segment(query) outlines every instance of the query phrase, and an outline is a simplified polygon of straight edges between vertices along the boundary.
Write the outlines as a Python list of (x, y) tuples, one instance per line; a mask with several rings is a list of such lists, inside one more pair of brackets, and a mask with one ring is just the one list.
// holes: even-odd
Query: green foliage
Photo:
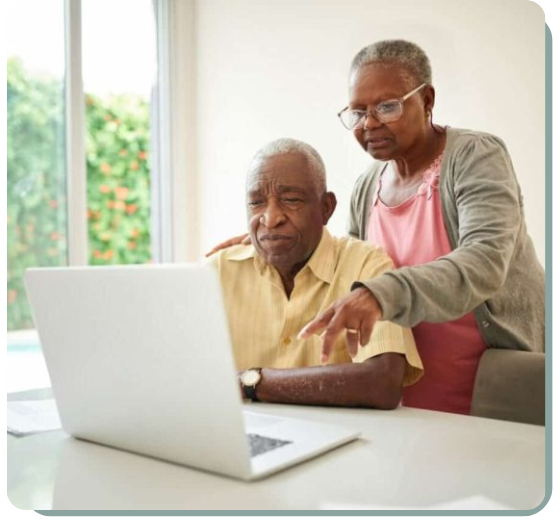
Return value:
[(104, 102), (88, 94), (86, 99), (87, 135), (87, 173), (88, 217), (90, 252), (90, 263), (97, 265), (105, 264), (142, 263), (150, 261), (150, 176), (147, 155), (149, 147), (149, 113), (147, 104), (142, 100), (128, 96), (114, 97)]
[[(8, 282), (7, 286), (8, 308), (7, 322), (9, 330), (34, 327), (22, 280), (25, 269), (38, 266), (62, 266), (67, 264), (67, 221), (64, 104), (64, 86), (61, 80), (28, 75), (19, 59), (8, 59), (7, 75), (7, 196)], [(149, 140), (149, 110), (146, 102), (138, 97), (118, 96), (103, 100), (87, 94), (86, 101), (87, 200), (88, 204), (89, 260), (93, 265), (140, 263), (150, 261), (150, 180), (148, 156)]]

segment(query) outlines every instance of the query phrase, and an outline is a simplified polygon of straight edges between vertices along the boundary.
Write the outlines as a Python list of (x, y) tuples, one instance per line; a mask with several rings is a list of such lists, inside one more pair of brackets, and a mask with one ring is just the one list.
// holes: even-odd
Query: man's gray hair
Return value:
[(430, 62), (425, 52), (417, 45), (411, 42), (404, 40), (383, 40), (369, 45), (363, 48), (357, 53), (352, 62), (350, 70), (350, 80), (355, 72), (362, 67), (371, 63), (392, 64), (397, 64), (403, 67), (415, 78), (418, 83), (432, 84), (432, 74)]
[(311, 177), (315, 182), (318, 194), (321, 195), (326, 191), (326, 172), (324, 163), (317, 150), (310, 145), (302, 141), (290, 138), (281, 138), (270, 142), (257, 151), (250, 164), (247, 178), (249, 179), (253, 173), (256, 165), (262, 161), (279, 155), (292, 154), (298, 154), (305, 158), (310, 172)]

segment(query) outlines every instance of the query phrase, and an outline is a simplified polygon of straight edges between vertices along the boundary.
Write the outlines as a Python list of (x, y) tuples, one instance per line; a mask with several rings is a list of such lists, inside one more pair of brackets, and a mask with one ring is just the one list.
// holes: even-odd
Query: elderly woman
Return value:
[(435, 97), (429, 60), (417, 45), (401, 40), (376, 42), (362, 49), (352, 61), (349, 79), (349, 105), (339, 113), (340, 120), (375, 161), (357, 180), (352, 196), (349, 230), (351, 235), (385, 247), (398, 268), (372, 280), (354, 284), (352, 291), (307, 325), (299, 335), (303, 338), (324, 331), (323, 358), (329, 357), (338, 335), (345, 332), (350, 352), (368, 343), (376, 320), (386, 320), (412, 328), (425, 369), (424, 378), (403, 391), (404, 405), (469, 414), (475, 377), (480, 357), (486, 348), (504, 348), (544, 352), (544, 271), (537, 258), (525, 225), (522, 198), (510, 157), (503, 142), (491, 134), (434, 125), (432, 119)]

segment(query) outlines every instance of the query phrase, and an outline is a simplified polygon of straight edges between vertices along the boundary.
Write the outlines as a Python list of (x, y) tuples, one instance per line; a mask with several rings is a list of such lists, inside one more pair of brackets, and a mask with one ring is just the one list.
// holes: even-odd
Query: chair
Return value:
[(511, 350), (490, 349), (485, 351), (481, 358), (475, 381), (471, 410), (471, 415), (511, 421), (541, 425), (545, 425), (545, 355), (541, 353)]

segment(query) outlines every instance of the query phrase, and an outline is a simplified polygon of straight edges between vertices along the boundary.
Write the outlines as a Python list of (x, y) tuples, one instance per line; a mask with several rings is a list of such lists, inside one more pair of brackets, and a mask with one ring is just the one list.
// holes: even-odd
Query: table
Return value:
[[(18, 438), (8, 434), (8, 497), (17, 508), (41, 510), (442, 510), (532, 510), (543, 501), (545, 494), (545, 427), (401, 407), (393, 411), (259, 404), (245, 405), (249, 410), (345, 425), (363, 432), (360, 439), (323, 455), (255, 483), (246, 483), (75, 439), (60, 430)], [(51, 395), (49, 390), (10, 394), (8, 399), (40, 399)]]

